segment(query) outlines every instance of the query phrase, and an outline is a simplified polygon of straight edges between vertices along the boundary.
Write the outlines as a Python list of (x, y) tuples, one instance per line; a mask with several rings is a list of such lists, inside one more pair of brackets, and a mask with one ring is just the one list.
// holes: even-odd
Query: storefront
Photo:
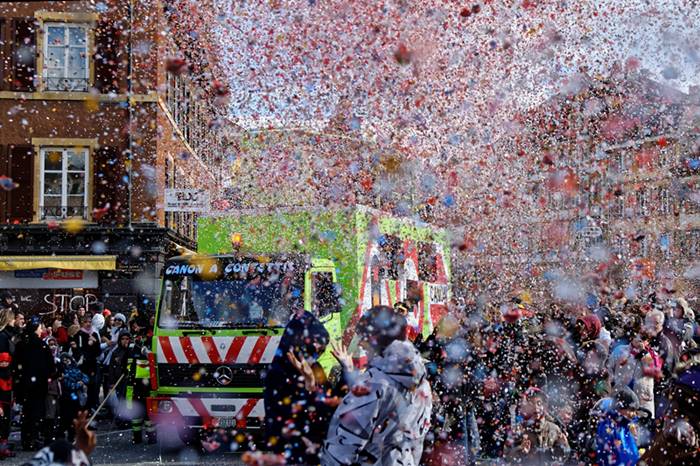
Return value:
[(89, 225), (77, 235), (49, 229), (41, 225), (11, 225), (0, 229), (0, 247), (6, 255), (0, 256), (0, 289), (13, 295), (21, 310), (28, 314), (67, 313), (85, 307), (87, 311), (99, 312), (106, 308), (114, 312), (129, 313), (134, 307), (148, 314), (154, 312), (159, 288), (162, 265), (167, 258), (195, 247), (169, 230), (148, 225), (141, 225), (130, 228), (111, 228)]
[(97, 310), (101, 305), (102, 298), (99, 285), (99, 271), (116, 270), (116, 256), (0, 256), (0, 288), (11, 293), (22, 310), (26, 312), (45, 314), (59, 312), (63, 314), (84, 307), (88, 310)]

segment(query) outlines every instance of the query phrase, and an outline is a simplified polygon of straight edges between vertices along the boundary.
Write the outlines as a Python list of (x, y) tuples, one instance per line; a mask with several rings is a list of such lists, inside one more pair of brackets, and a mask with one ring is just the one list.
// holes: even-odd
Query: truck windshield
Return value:
[[(270, 269), (254, 265), (242, 271), (210, 274), (197, 272), (193, 267), (185, 265), (185, 273), (166, 273), (177, 269), (167, 268), (163, 285), (159, 318), (159, 328), (224, 328), (241, 327), (284, 326), (289, 319), (295, 301), (303, 308), (302, 283), (296, 270)], [(232, 270), (230, 264), (223, 264), (221, 269)], [(195, 273), (186, 273), (191, 269)]]

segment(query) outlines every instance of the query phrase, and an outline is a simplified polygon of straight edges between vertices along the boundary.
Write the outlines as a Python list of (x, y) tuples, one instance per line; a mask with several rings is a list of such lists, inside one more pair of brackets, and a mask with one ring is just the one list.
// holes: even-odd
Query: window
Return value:
[(649, 212), (648, 192), (646, 189), (642, 188), (640, 190), (636, 191), (635, 195), (636, 197), (635, 201), (636, 205), (636, 216), (648, 216)]
[(333, 280), (333, 276), (331, 272), (316, 272), (312, 274), (312, 309), (320, 319), (340, 310), (337, 291)]
[(44, 28), (45, 37), (44, 52), (44, 76), (46, 89), (64, 91), (86, 91), (88, 87), (89, 76), (88, 55), (88, 26), (79, 24), (65, 23), (45, 23)]
[(666, 259), (671, 258), (671, 234), (667, 233), (664, 233), (659, 236), (659, 246), (662, 253)]
[[(173, 169), (173, 164), (172, 160), (168, 157), (166, 157), (165, 162), (165, 189), (174, 188)], [(165, 228), (173, 228), (173, 212), (165, 212)]]
[(41, 148), (41, 170), (40, 211), (41, 219), (58, 219), (70, 217), (87, 218), (88, 194), (87, 186), (89, 153), (87, 149), (79, 148), (55, 148)]
[(6, 33), (14, 30), (14, 37), (9, 37), (6, 46), (10, 45), (11, 51), (6, 49), (3, 51), (6, 62), (5, 65), (12, 65), (9, 69), (6, 67), (5, 71), (11, 71), (11, 74), (5, 77), (11, 82), (10, 90), (25, 91), (32, 91), (35, 89), (36, 57), (36, 24), (34, 18), (16, 18), (7, 22)]
[(398, 280), (400, 271), (403, 266), (404, 259), (402, 252), (402, 241), (398, 237), (390, 235), (384, 235), (379, 240), (379, 246), (381, 253), (382, 262), (383, 262), (380, 274), (382, 279)]
[(427, 282), (435, 282), (437, 278), (437, 255), (435, 246), (431, 243), (420, 242), (418, 246), (418, 276), (419, 280)]
[[(695, 195), (690, 195), (683, 200), (683, 210), (684, 214), (689, 215), (695, 215), (700, 214), (700, 202)], [(690, 182), (684, 186), (688, 193), (696, 193), (699, 187), (696, 183)]]
[(671, 201), (669, 195), (669, 189), (666, 187), (661, 187), (658, 192), (659, 198), (659, 203), (658, 210), (660, 215), (670, 215), (672, 212), (671, 205)]
[(686, 232), (686, 241), (684, 245), (684, 249), (689, 257), (694, 257), (700, 253), (700, 230), (690, 230)]

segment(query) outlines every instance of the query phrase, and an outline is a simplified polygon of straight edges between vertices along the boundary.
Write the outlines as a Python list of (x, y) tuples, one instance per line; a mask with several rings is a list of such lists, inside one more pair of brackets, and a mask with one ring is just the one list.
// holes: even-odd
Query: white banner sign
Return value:
[(167, 212), (204, 212), (210, 210), (210, 196), (208, 191), (195, 189), (179, 189), (165, 188), (165, 199), (164, 210)]

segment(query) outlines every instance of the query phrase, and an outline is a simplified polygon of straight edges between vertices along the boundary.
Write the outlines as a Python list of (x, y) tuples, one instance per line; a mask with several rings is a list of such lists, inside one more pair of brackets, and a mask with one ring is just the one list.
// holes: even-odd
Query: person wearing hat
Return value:
[[(127, 329), (123, 329), (118, 336), (118, 342), (110, 351), (108, 357), (110, 362), (107, 366), (105, 379), (107, 384), (107, 394), (118, 381), (121, 375), (128, 373), (128, 363), (131, 356), (131, 351), (130, 346), (132, 342), (132, 338), (131, 334)], [(116, 395), (118, 399), (123, 400), (125, 396), (126, 386), (126, 380), (124, 377), (116, 390)]]
[(619, 389), (614, 395), (611, 407), (598, 424), (596, 440), (596, 464), (602, 466), (635, 465), (639, 460), (639, 453), (636, 435), (636, 417), (640, 409), (639, 400), (635, 392), (626, 386)]
[(126, 330), (126, 326), (127, 320), (123, 313), (117, 313), (113, 315), (112, 321), (111, 334), (111, 338), (113, 342), (117, 343), (120, 333), (124, 330)]
[(403, 465), (415, 465), (420, 464), (425, 439), (429, 429), (432, 409), (432, 395), (425, 367), (420, 354), (411, 342), (406, 341), (406, 319), (387, 306), (376, 306), (367, 311), (361, 318), (356, 328), (362, 346), (368, 354), (368, 368), (358, 379), (336, 410), (331, 420), (321, 456), (321, 465), (334, 466), (356, 464)]
[(21, 440), (23, 449), (31, 451), (41, 448), (38, 442), (38, 434), (41, 430), (43, 420), (45, 416), (45, 403), (48, 393), (49, 379), (55, 372), (55, 366), (54, 359), (48, 346), (40, 337), (45, 330), (45, 327), (38, 316), (33, 316), (28, 321), (22, 338), (16, 347), (15, 360), (18, 373), (16, 388), (16, 393), (22, 406)]
[[(318, 446), (313, 452), (309, 452), (309, 443), (319, 446), (323, 443), (333, 409), (325, 403), (329, 388), (326, 375), (318, 360), (329, 343), (329, 333), (316, 316), (307, 311), (302, 311), (298, 314), (294, 314), (286, 326), (275, 355), (265, 377), (263, 396), (266, 408), (265, 415), (265, 437), (271, 450), (277, 454), (283, 454), (289, 464), (318, 464)], [(296, 426), (290, 430), (290, 425)]]
[(73, 431), (71, 427), (74, 419), (78, 416), (79, 411), (84, 408), (87, 402), (87, 386), (89, 382), (89, 378), (79, 369), (75, 360), (71, 354), (66, 352), (61, 354), (59, 358), (62, 373), (61, 382), (60, 411), (60, 423), (58, 431), (60, 436), (67, 434), (68, 440), (73, 441)]

